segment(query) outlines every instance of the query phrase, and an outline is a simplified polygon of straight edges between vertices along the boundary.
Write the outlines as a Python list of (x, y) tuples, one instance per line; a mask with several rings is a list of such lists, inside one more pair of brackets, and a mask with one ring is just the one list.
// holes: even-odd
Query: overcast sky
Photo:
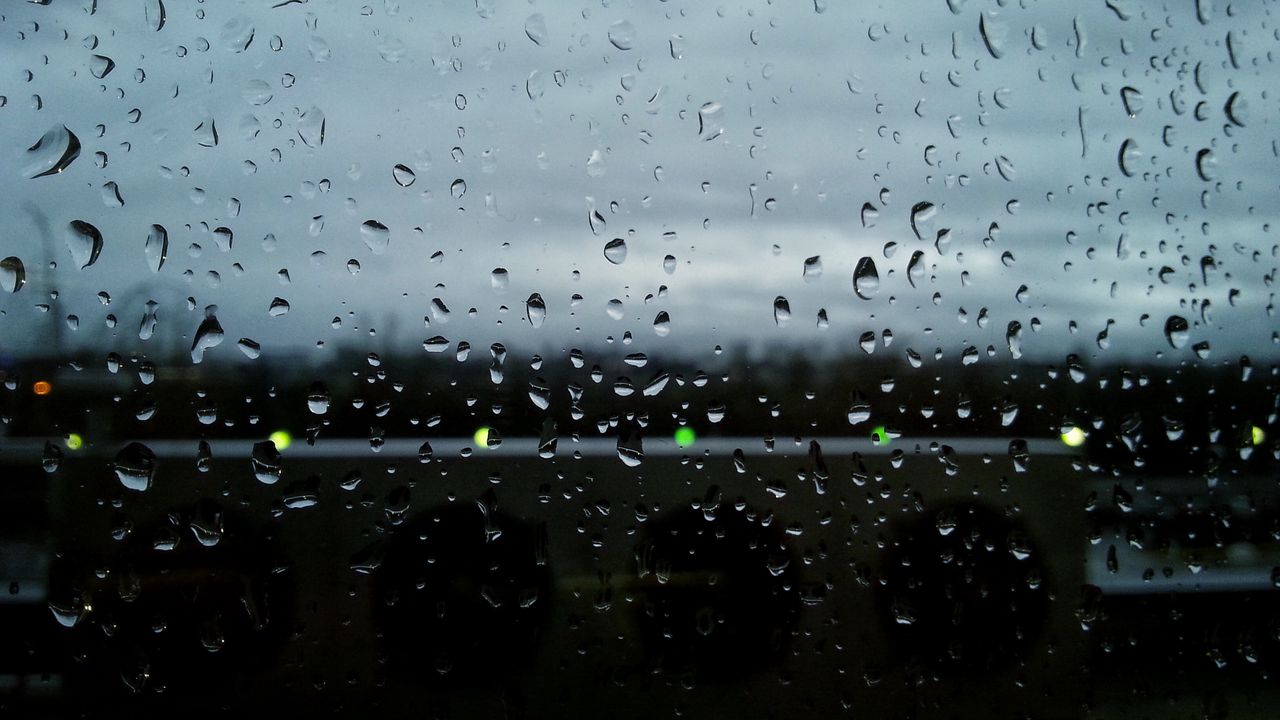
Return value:
[[(244, 336), (261, 344), (264, 359), (298, 352), (321, 356), (341, 346), (411, 352), (430, 336), (520, 348), (590, 347), (633, 332), (632, 350), (703, 355), (716, 345), (777, 344), (823, 352), (852, 350), (863, 331), (893, 330), (895, 354), (908, 346), (958, 359), (965, 346), (1004, 348), (1009, 322), (1022, 323), (1027, 354), (1052, 360), (1073, 352), (1116, 358), (1194, 360), (1193, 344), (1209, 342), (1212, 362), (1275, 357), (1273, 299), (1276, 247), (1275, 3), (1170, 3), (858, 2), (731, 2), (369, 1), (167, 3), (161, 28), (154, 1), (51, 0), (50, 4), (9, 3), (0, 21), (0, 142), (9, 154), (0, 171), (0, 256), (18, 256), (26, 267), (27, 286), (0, 299), (0, 354), (186, 352), (210, 304), (228, 340), (207, 353), (206, 363), (246, 363), (234, 342)], [(50, 152), (26, 153), (47, 131), (65, 126), (80, 140), (81, 154), (62, 173), (27, 178)], [(65, 228), (76, 219), (101, 230), (102, 255), (82, 271), (68, 250)], [(870, 300), (855, 296), (851, 275), (863, 256), (875, 260), (881, 285)], [(153, 223), (168, 229), (168, 260), (153, 273), (143, 248)], [(1189, 343), (1175, 351), (1162, 335), (1171, 314), (1190, 321)], [(372, 219), (390, 230), (385, 251), (374, 252), (359, 228)], [(927, 201), (937, 209), (920, 240), (910, 225), (912, 207)], [(544, 297), (548, 315), (540, 328), (526, 321), (525, 302), (532, 292)], [(144, 342), (137, 333), (148, 299), (159, 304), (155, 337)], [(435, 297), (451, 310), (448, 322), (424, 323)], [(603, 250), (616, 237), (626, 241), (626, 258), (614, 265)], [(664, 310), (671, 318), (669, 336), (655, 335), (653, 321)], [(919, 250), (923, 272), (912, 287), (906, 267)], [(774, 322), (778, 296), (788, 300), (790, 323)], [(107, 182), (117, 184), (123, 207), (103, 201)], [(802, 277), (806, 259), (820, 256), (821, 276)], [(1111, 319), (1110, 347), (1099, 351), (1094, 339)], [(494, 291), (492, 270), (508, 270), (506, 291)], [(406, 188), (393, 175), (398, 163), (416, 175)], [(230, 250), (219, 249), (216, 228), (233, 231)], [(879, 210), (872, 228), (861, 221), (865, 202)], [(267, 313), (276, 296), (291, 305), (284, 316)], [(942, 253), (933, 240), (943, 227), (952, 231)], [(612, 299), (622, 300), (621, 320), (607, 312)]]

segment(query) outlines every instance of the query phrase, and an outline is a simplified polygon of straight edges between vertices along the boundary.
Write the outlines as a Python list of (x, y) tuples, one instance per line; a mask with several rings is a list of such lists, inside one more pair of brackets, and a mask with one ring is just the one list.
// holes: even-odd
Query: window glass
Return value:
[(1280, 703), (1280, 534), (1276, 196), (1275, 2), (934, 0), (902, 2), (533, 0), (228, 2), (35, 0), (0, 7), (0, 406), (0, 706), (7, 713), (92, 717), (196, 707), (227, 715), (258, 709), (432, 717), (1022, 716), (1263, 717)]

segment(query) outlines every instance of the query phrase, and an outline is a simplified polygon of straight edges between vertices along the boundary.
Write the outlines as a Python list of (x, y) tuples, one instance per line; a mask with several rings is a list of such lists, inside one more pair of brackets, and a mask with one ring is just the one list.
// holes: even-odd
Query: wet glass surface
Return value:
[(18, 716), (91, 718), (178, 712), (227, 717), (257, 711), (347, 717), (1272, 717), (1280, 706), (1280, 422), (1276, 280), (1276, 3), (1215, 1), (1070, 3), (952, 0), (889, 3), (497, 0), (220, 2), (45, 0), (0, 9), (0, 317), (0, 711)]

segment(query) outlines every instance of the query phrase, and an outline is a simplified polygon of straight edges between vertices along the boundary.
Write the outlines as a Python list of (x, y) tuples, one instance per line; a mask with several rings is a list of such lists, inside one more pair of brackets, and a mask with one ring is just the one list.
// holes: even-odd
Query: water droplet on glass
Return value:
[(114, 61), (108, 57), (100, 55), (93, 55), (90, 60), (90, 71), (93, 76), (98, 79), (103, 79), (114, 69), (115, 65)]
[(43, 452), (42, 461), (42, 466), (45, 472), (51, 474), (56, 472), (60, 466), (64, 455), (61, 449), (56, 445), (50, 441), (46, 441)]
[(1175, 349), (1180, 349), (1184, 347), (1189, 340), (1189, 324), (1185, 317), (1177, 315), (1172, 315), (1167, 318), (1164, 328), (1165, 337), (1171, 347)]
[(684, 35), (676, 33), (671, 35), (669, 39), (669, 52), (672, 59), (677, 60), (683, 59), (687, 46), (687, 41)]
[(607, 169), (604, 154), (598, 149), (594, 149), (587, 160), (586, 171), (589, 177), (600, 177), (604, 175)]
[(865, 331), (860, 336), (859, 341), (859, 345), (865, 354), (871, 354), (874, 352), (876, 345), (876, 334), (872, 331)]
[(627, 246), (625, 241), (621, 238), (614, 238), (606, 243), (603, 250), (605, 258), (612, 264), (619, 265), (625, 261), (627, 254)]
[(923, 240), (933, 235), (932, 223), (937, 213), (936, 205), (929, 202), (919, 202), (912, 207), (910, 219), (912, 229), (918, 239)]
[(254, 38), (255, 30), (251, 20), (247, 16), (239, 15), (226, 22), (221, 29), (220, 40), (222, 47), (229, 51), (237, 53), (243, 52), (248, 49)]
[(860, 299), (869, 300), (879, 291), (880, 280), (876, 266), (872, 258), (864, 255), (857, 263), (853, 278), (854, 291)]
[(632, 49), (635, 43), (635, 29), (632, 23), (626, 20), (620, 20), (613, 23), (608, 30), (608, 36), (609, 40), (617, 49), (626, 51)]
[(1195, 160), (1196, 171), (1202, 181), (1208, 182), (1213, 180), (1216, 176), (1216, 170), (1217, 162), (1216, 157), (1211, 149), (1203, 148), (1197, 152)]
[(331, 402), (331, 398), (327, 388), (322, 382), (316, 382), (310, 387), (307, 398), (307, 405), (310, 412), (317, 415), (322, 415), (328, 412)]
[(207, 148), (212, 148), (217, 146), (219, 142), (219, 135), (217, 130), (215, 121), (211, 118), (206, 118), (193, 129), (193, 136), (197, 145)]
[(1006, 23), (995, 21), (995, 13), (989, 12), (981, 12), (979, 19), (979, 30), (985, 46), (992, 58), (999, 59), (1004, 55), (1004, 48), (1010, 31)]
[(93, 265), (98, 259), (103, 247), (103, 239), (97, 228), (86, 222), (79, 220), (73, 220), (66, 226), (65, 237), (66, 244), (76, 266), (83, 270)]
[(860, 393), (855, 393), (853, 400), (847, 412), (847, 418), (850, 425), (857, 425), (867, 421), (871, 418), (872, 412), (872, 407), (869, 401)]
[(669, 336), (671, 320), (667, 311), (660, 311), (655, 317), (653, 324), (654, 331), (657, 336), (662, 337)]
[(607, 221), (599, 211), (594, 209), (589, 212), (588, 219), (590, 228), (595, 235), (601, 235), (607, 226)]
[(617, 442), (617, 455), (626, 467), (636, 467), (642, 464), (644, 457), (642, 439), (638, 432), (629, 436), (623, 435), (619, 435)]
[(389, 247), (390, 236), (389, 228), (376, 220), (367, 220), (360, 226), (360, 235), (366, 246), (376, 255), (382, 255)]
[(994, 158), (997, 170), (1002, 179), (1012, 182), (1016, 177), (1016, 171), (1012, 162), (1006, 155), (998, 155)]
[(274, 484), (279, 481), (282, 475), (282, 457), (274, 442), (270, 440), (254, 443), (251, 456), (251, 463), (255, 477), (259, 482), (269, 485)]
[(108, 181), (101, 186), (101, 196), (104, 203), (107, 207), (119, 208), (124, 206), (124, 200), (120, 191), (117, 183), (113, 181)]
[(541, 327), (545, 320), (547, 312), (545, 303), (542, 297), (539, 293), (532, 293), (526, 301), (526, 312), (527, 318), (531, 326), (536, 329)]
[(26, 275), (24, 263), (17, 256), (10, 256), (0, 260), (0, 291), (15, 293), (21, 289), (26, 283)]
[[(219, 544), (224, 534), (223, 512), (219, 506), (205, 499), (199, 504), (196, 514), (188, 523), (188, 528), (198, 543), (204, 547), (213, 547)], [(220, 638), (214, 646), (221, 646)]]
[(555, 457), (558, 441), (556, 423), (552, 418), (548, 417), (544, 419), (540, 433), (538, 448), (538, 454), (540, 458), (549, 459)]
[(723, 106), (717, 102), (707, 102), (701, 106), (698, 112), (699, 127), (698, 131), (700, 140), (711, 141), (723, 133)]
[(385, 62), (392, 64), (398, 63), (406, 54), (407, 48), (404, 42), (398, 38), (390, 35), (385, 35), (379, 43), (377, 47), (378, 53)]
[(164, 27), (166, 20), (166, 12), (163, 0), (145, 0), (144, 11), (147, 27), (153, 31), (159, 31)]
[(1231, 123), (1239, 127), (1243, 127), (1248, 119), (1248, 104), (1243, 95), (1238, 90), (1230, 95), (1224, 106), (1224, 112)]
[(786, 325), (791, 320), (791, 312), (789, 302), (784, 296), (779, 296), (774, 299), (773, 308), (775, 324), (780, 327)]
[(1019, 359), (1022, 355), (1021, 343), (1022, 337), (1022, 326), (1020, 322), (1016, 321), (1012, 321), (1007, 325), (1006, 338), (1006, 343), (1012, 358)]
[(491, 273), (491, 288), (498, 293), (505, 293), (509, 286), (509, 272), (504, 268), (499, 267), (494, 269)]
[(89, 610), (86, 606), (86, 601), (77, 595), (70, 603), (61, 603), (53, 600), (49, 601), (48, 606), (56, 621), (61, 627), (70, 628), (75, 626), (88, 615)]
[(1128, 138), (1122, 142), (1119, 152), (1118, 157), (1119, 168), (1125, 176), (1132, 177), (1136, 171), (1136, 166), (1142, 154), (1135, 140)]
[(1140, 91), (1130, 86), (1126, 86), (1121, 89), (1121, 98), (1126, 114), (1130, 117), (1136, 117), (1142, 110), (1144, 106), (1144, 100)]
[(823, 267), (820, 256), (813, 256), (808, 258), (804, 262), (802, 276), (803, 280), (807, 283), (813, 282), (821, 278)]
[(548, 39), (548, 31), (543, 14), (533, 14), (526, 19), (524, 26), (524, 30), (529, 39), (536, 45), (541, 46), (545, 45)]
[(33, 145), (25, 152), (23, 175), (30, 179), (62, 173), (78, 156), (82, 148), (76, 135), (64, 126), (60, 125), (49, 130)]
[(1197, 19), (1201, 25), (1209, 25), (1213, 16), (1214, 4), (1214, 0), (1196, 0), (1195, 4), (1196, 6)]
[(332, 52), (326, 40), (322, 37), (313, 35), (308, 40), (308, 51), (313, 61), (319, 63), (327, 62), (332, 56)]
[(126, 489), (138, 492), (143, 492), (149, 489), (153, 480), (156, 467), (156, 457), (153, 451), (146, 445), (136, 442), (131, 442), (118, 452), (112, 466), (118, 480)]
[(545, 76), (539, 70), (532, 70), (527, 78), (525, 84), (526, 94), (530, 99), (535, 101), (539, 99), (545, 94), (546, 88)]
[(868, 201), (862, 207), (860, 215), (862, 224), (864, 228), (871, 228), (875, 226), (880, 214), (878, 209)]
[(467, 190), (467, 185), (464, 179), (455, 179), (450, 186), (450, 194), (453, 199), (458, 200), (464, 196)]
[(393, 177), (396, 183), (401, 187), (410, 187), (416, 180), (416, 175), (414, 171), (406, 165), (398, 164), (393, 167)]
[(1015, 422), (1020, 409), (1019, 405), (1011, 400), (1006, 399), (1002, 401), (998, 409), (1001, 416), (1001, 423), (1002, 427), (1009, 427)]
[(258, 107), (268, 104), (273, 98), (273, 91), (270, 85), (265, 81), (258, 79), (254, 79), (246, 82), (241, 91), (241, 95), (244, 100), (252, 106)]
[(234, 234), (232, 230), (226, 227), (218, 227), (211, 232), (216, 245), (221, 252), (228, 252), (232, 249), (234, 242)]
[(725, 405), (719, 401), (713, 400), (707, 405), (706, 417), (710, 423), (715, 424), (722, 422), (727, 414), (727, 409)]
[(203, 358), (205, 351), (221, 344), (225, 337), (224, 332), (216, 317), (216, 306), (211, 305), (205, 311), (206, 315), (197, 329), (190, 352), (193, 363), (200, 363)]
[(167, 259), (168, 245), (168, 232), (162, 225), (153, 224), (147, 236), (144, 248), (144, 255), (148, 266), (152, 272), (159, 272)]
[(145, 305), (143, 318), (140, 324), (138, 336), (142, 340), (149, 340), (153, 335), (158, 321), (157, 312), (159, 305), (155, 300), (148, 300)]
[(541, 377), (535, 377), (529, 381), (528, 396), (535, 407), (541, 410), (545, 410), (549, 408), (551, 401), (552, 390), (549, 384)]
[(907, 268), (908, 280), (912, 287), (916, 287), (919, 280), (923, 278), (925, 273), (924, 264), (924, 253), (921, 251), (915, 251), (909, 260)]
[(316, 148), (322, 145), (325, 139), (326, 121), (324, 113), (317, 107), (313, 106), (301, 114), (297, 123), (297, 132), (301, 140), (307, 147)]
[(290, 305), (287, 300), (279, 297), (274, 297), (269, 306), (268, 314), (273, 317), (278, 317), (288, 313), (290, 309)]

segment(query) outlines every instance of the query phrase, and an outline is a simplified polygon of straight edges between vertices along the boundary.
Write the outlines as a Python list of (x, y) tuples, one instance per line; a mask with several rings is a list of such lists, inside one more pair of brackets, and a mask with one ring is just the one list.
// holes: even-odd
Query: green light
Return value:
[(84, 444), (84, 441), (82, 436), (76, 433), (70, 433), (66, 436), (65, 443), (66, 447), (71, 450), (78, 450), (82, 448)]
[(473, 433), (473, 441), (476, 446), (481, 449), (488, 449), (488, 444), (490, 428), (486, 426), (481, 426)]
[(1257, 426), (1253, 426), (1251, 430), (1251, 438), (1253, 445), (1260, 445), (1266, 440), (1266, 434), (1264, 430)]
[(685, 426), (677, 428), (674, 434), (674, 439), (678, 447), (684, 448), (693, 445), (696, 440), (696, 433), (692, 428)]
[(1086, 434), (1083, 429), (1075, 426), (1071, 426), (1063, 430), (1060, 437), (1063, 443), (1069, 447), (1078, 447), (1084, 444), (1086, 438)]
[(882, 425), (874, 427), (870, 437), (874, 445), (887, 445), (890, 441), (886, 428)]
[(277, 450), (282, 451), (288, 448), (292, 441), (292, 437), (290, 433), (284, 430), (277, 430), (269, 435), (268, 439), (274, 444)]

